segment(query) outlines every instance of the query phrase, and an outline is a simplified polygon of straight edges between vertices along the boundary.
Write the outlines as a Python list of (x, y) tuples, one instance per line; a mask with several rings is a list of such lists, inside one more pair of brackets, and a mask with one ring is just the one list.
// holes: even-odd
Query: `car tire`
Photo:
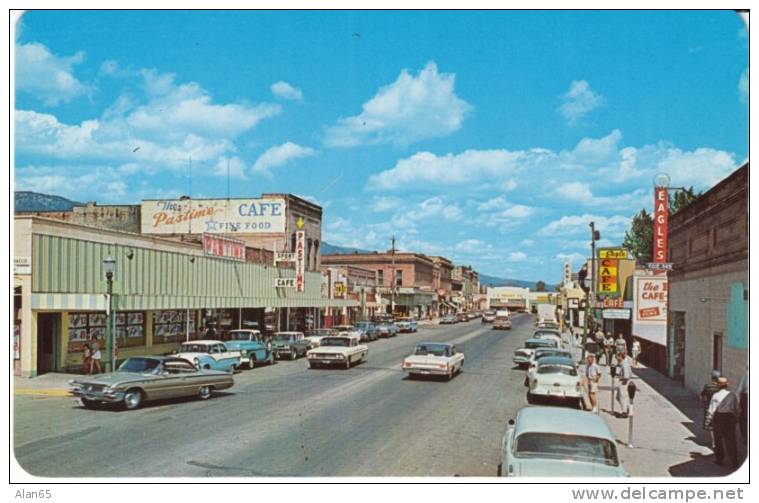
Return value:
[(497, 467), (497, 476), (500, 477), (502, 476), (502, 463), (499, 463)]
[(251, 356), (248, 363), (248, 369), (252, 370), (255, 366), (255, 361), (253, 357), (254, 356)]
[(133, 410), (139, 408), (142, 403), (143, 397), (143, 393), (139, 388), (133, 388), (126, 391), (124, 397), (123, 405), (126, 410)]
[(212, 388), (209, 386), (201, 386), (199, 389), (199, 397), (201, 400), (205, 400), (209, 399), (212, 395)]
[(270, 353), (268, 359), (267, 358), (268, 364), (269, 365), (274, 365), (275, 361), (275, 358), (273, 353)]
[(98, 401), (85, 398), (81, 398), (81, 402), (83, 406), (84, 407), (88, 409), (97, 409), (100, 407), (100, 403)]
[(348, 357), (345, 363), (345, 369), (349, 369), (351, 368), (351, 364), (350, 357)]
[(447, 376), (447, 380), (449, 381), (453, 379), (453, 377), (455, 374), (454, 368), (451, 368), (448, 373)]
[(298, 356), (297, 354), (297, 350), (294, 348), (292, 348), (290, 352), (290, 356), (289, 358), (291, 361), (296, 360)]
[(318, 364), (314, 362), (309, 362), (309, 367), (310, 369), (314, 369), (318, 368)]
[(535, 397), (530, 393), (528, 392), (526, 395), (527, 403), (532, 405), (535, 404), (536, 404), (536, 397)]

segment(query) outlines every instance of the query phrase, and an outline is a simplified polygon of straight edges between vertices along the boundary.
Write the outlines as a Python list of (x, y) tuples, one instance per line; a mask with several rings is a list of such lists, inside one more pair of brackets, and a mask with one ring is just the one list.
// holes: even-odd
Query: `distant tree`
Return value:
[(638, 214), (633, 217), (630, 228), (625, 234), (623, 246), (631, 252), (638, 262), (652, 262), (653, 238), (653, 217), (643, 208)]
[(696, 199), (702, 195), (702, 192), (694, 192), (693, 186), (689, 187), (690, 188), (677, 190), (670, 198), (670, 213), (675, 213), (689, 205)]
[(546, 284), (544, 281), (540, 280), (536, 282), (535, 290), (538, 292), (545, 292), (546, 290)]

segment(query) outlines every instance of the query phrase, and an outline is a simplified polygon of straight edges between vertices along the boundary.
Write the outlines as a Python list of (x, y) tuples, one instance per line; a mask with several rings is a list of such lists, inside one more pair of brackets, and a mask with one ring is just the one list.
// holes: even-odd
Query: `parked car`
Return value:
[(531, 406), (520, 409), (515, 420), (509, 420), (509, 427), (503, 437), (501, 463), (498, 468), (498, 476), (559, 477), (628, 477), (620, 461), (615, 438), (605, 421), (599, 416), (585, 412), (563, 408)]
[(459, 321), (456, 315), (447, 315), (445, 316), (444, 316), (440, 319), (439, 324), (455, 324)]
[(103, 404), (119, 404), (129, 410), (138, 408), (141, 404), (147, 401), (187, 396), (197, 396), (202, 399), (209, 399), (214, 391), (230, 388), (234, 383), (232, 373), (213, 370), (198, 369), (185, 359), (171, 356), (142, 356), (127, 358), (115, 372), (77, 378), (68, 381), (70, 394), (79, 398), (85, 408), (95, 408)]
[(351, 335), (360, 336), (360, 331), (353, 325), (346, 324), (344, 325), (337, 325), (332, 328), (337, 331), (341, 335)]
[(394, 322), (390, 321), (381, 321), (377, 323), (378, 332), (380, 337), (385, 338), (393, 337), (397, 335), (397, 328)]
[(294, 360), (301, 356), (305, 356), (309, 348), (309, 342), (302, 332), (292, 331), (283, 331), (281, 332), (276, 332), (272, 341), (272, 351), (277, 359), (282, 359), (286, 357), (290, 360)]
[(172, 356), (185, 359), (194, 364), (197, 368), (202, 369), (220, 370), (229, 372), (233, 372), (239, 368), (241, 364), (241, 352), (237, 350), (231, 351), (224, 342), (213, 340), (199, 340), (182, 343), (178, 352)]
[(538, 320), (536, 323), (536, 329), (545, 329), (560, 330), (560, 326), (559, 323), (553, 320)]
[(418, 329), (417, 321), (412, 317), (404, 317), (396, 319), (395, 323), (399, 333), (410, 332), (416, 333)]
[(270, 364), (274, 364), (274, 356), (271, 342), (266, 342), (260, 331), (255, 329), (241, 329), (237, 330), (231, 330), (228, 334), (228, 339), (225, 344), (230, 351), (240, 351), (241, 364), (246, 364), (252, 369), (256, 363), (263, 362)]
[(413, 354), (405, 358), (402, 363), (402, 370), (409, 375), (409, 378), (425, 375), (441, 375), (446, 376), (450, 380), (455, 375), (460, 372), (463, 366), (465, 357), (463, 353), (459, 352), (453, 344), (424, 342), (416, 345), (415, 349)]
[(496, 317), (496, 312), (491, 310), (490, 310), (483, 312), (482, 319), (482, 323), (491, 323), (495, 321)]
[(361, 342), (365, 341), (369, 342), (377, 340), (379, 337), (379, 331), (375, 323), (368, 321), (359, 321), (356, 325), (357, 329), (362, 332)]
[(338, 335), (337, 331), (331, 328), (323, 328), (319, 329), (313, 329), (307, 332), (305, 337), (309, 344), (309, 350), (319, 346), (321, 339), (325, 337), (333, 336)]
[(573, 359), (559, 356), (552, 356), (539, 359), (536, 368), (529, 382), (529, 389), (527, 393), (528, 403), (534, 403), (539, 398), (574, 402), (582, 409), (583, 389), (581, 379), (575, 363)]
[(467, 313), (463, 312), (459, 313), (457, 313), (457, 321), (460, 322), (465, 322), (469, 321), (469, 317), (468, 317)]
[(520, 367), (525, 367), (528, 363), (534, 351), (539, 348), (549, 347), (552, 348), (558, 348), (558, 342), (552, 339), (536, 339), (533, 338), (525, 340), (524, 347), (516, 350), (513, 357), (513, 362)]
[(553, 339), (557, 341), (559, 347), (564, 347), (564, 341), (560, 331), (552, 329), (546, 329), (538, 328), (533, 333), (532, 338), (539, 339)]
[(525, 377), (524, 384), (525, 386), (529, 386), (529, 380), (533, 377), (535, 369), (539, 360), (544, 357), (557, 356), (569, 358), (574, 358), (569, 350), (557, 348), (539, 348), (534, 351), (527, 365), (527, 373)]
[(308, 351), (307, 356), (310, 368), (339, 365), (347, 369), (351, 367), (352, 364), (365, 362), (368, 358), (368, 347), (360, 343), (359, 338), (354, 336), (341, 336), (324, 337), (319, 347)]

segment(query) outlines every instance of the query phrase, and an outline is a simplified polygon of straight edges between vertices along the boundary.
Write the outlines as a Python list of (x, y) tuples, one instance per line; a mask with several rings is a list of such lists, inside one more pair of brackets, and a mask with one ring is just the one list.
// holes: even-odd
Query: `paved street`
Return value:
[[(420, 328), (419, 332), (369, 344), (369, 362), (347, 370), (309, 370), (305, 359), (239, 372), (232, 389), (208, 401), (186, 400), (149, 404), (137, 411), (85, 410), (73, 398), (17, 396), (15, 400), (15, 449), (17, 461), (35, 476), (94, 476), (192, 476), (495, 476), (499, 460), (501, 439), (508, 421), (525, 403), (524, 372), (512, 369), (512, 353), (530, 335), (534, 318), (525, 314), (515, 316), (512, 331), (496, 331), (476, 320), (465, 323)], [(424, 340), (454, 342), (466, 356), (464, 372), (450, 381), (404, 379), (399, 364), (416, 343)]]

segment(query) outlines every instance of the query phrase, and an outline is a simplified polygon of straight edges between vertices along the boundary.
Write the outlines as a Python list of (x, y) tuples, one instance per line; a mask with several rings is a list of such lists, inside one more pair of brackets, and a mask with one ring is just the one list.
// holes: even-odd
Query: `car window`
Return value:
[(210, 347), (206, 345), (202, 344), (183, 344), (181, 347), (181, 352), (194, 353), (210, 353)]
[(350, 344), (349, 339), (340, 337), (326, 337), (322, 339), (321, 344), (322, 347), (328, 346), (337, 347), (348, 347)]
[(615, 466), (619, 465), (616, 448), (612, 442), (602, 438), (554, 433), (532, 432), (526, 432), (517, 437), (514, 451), (516, 456), (520, 458), (540, 458), (574, 460), (585, 461)]
[(119, 372), (135, 372), (139, 373), (152, 372), (158, 368), (160, 361), (152, 358), (133, 357), (126, 360), (118, 369)]
[(164, 370), (168, 371), (171, 374), (176, 374), (193, 373), (197, 371), (195, 367), (188, 362), (180, 360), (172, 360), (164, 362)]
[(538, 367), (537, 374), (560, 374), (572, 376), (577, 376), (577, 372), (575, 368), (566, 365), (544, 364)]

